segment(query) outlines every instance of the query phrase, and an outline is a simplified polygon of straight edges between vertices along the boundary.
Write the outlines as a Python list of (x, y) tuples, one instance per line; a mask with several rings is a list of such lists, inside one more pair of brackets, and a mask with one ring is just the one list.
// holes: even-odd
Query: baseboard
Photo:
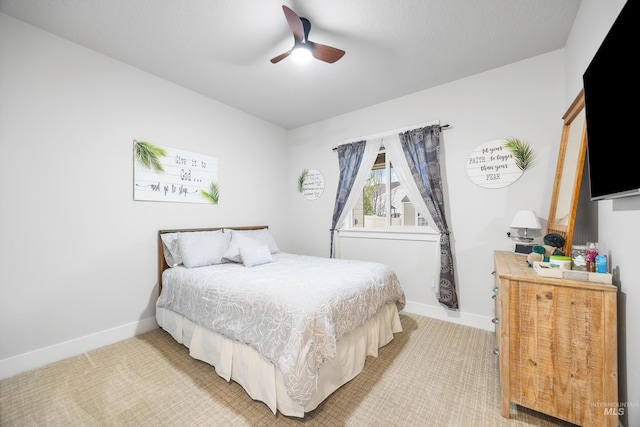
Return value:
[[(111, 344), (115, 343), (158, 328), (155, 317), (149, 317), (139, 321), (75, 339), (5, 359), (0, 360), (0, 380), (71, 357)], [(490, 317), (450, 310), (445, 308), (407, 301), (404, 311), (437, 319), (490, 331), (495, 329)]]
[(469, 313), (452, 310), (439, 306), (435, 306), (407, 301), (404, 311), (433, 318), (489, 331), (493, 332), (495, 325), (491, 322), (492, 318), (490, 317)]
[(152, 330), (158, 328), (155, 317), (149, 317), (138, 321), (96, 333), (22, 354), (1, 360), (0, 361), (0, 380), (71, 357), (84, 353), (88, 351), (121, 341)]

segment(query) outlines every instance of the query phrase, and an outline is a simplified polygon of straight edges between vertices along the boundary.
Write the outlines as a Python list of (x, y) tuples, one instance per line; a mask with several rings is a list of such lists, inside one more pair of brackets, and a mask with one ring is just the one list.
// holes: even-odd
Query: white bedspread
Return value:
[(322, 363), (335, 357), (337, 340), (362, 324), (387, 303), (395, 301), (400, 311), (405, 305), (404, 293), (394, 272), (383, 264), (360, 261), (331, 259), (281, 253), (273, 254), (274, 262), (249, 268), (233, 263), (188, 269), (183, 267), (170, 268), (163, 273), (163, 289), (156, 306), (181, 314), (195, 323), (229, 338), (247, 344), (276, 366), (282, 373), (287, 393), (295, 402), (305, 405), (316, 390), (317, 372)]

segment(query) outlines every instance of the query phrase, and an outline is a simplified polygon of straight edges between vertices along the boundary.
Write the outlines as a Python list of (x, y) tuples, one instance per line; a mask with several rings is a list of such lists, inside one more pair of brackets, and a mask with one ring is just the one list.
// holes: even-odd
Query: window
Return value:
[(398, 178), (396, 173), (385, 152), (381, 151), (378, 155), (363, 188), (362, 192), (351, 212), (351, 229), (376, 229), (394, 227), (428, 227), (428, 222), (418, 211), (410, 201), (405, 188)]

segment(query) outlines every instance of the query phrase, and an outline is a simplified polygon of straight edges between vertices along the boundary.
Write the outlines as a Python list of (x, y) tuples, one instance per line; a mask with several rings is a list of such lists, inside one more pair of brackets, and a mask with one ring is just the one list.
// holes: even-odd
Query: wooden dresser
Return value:
[(581, 426), (618, 427), (617, 409), (618, 395), (617, 364), (617, 288), (613, 285), (540, 276), (527, 265), (526, 257), (509, 252), (497, 251), (495, 255), (495, 307), (496, 353), (499, 366), (502, 416), (509, 419), (511, 402)]

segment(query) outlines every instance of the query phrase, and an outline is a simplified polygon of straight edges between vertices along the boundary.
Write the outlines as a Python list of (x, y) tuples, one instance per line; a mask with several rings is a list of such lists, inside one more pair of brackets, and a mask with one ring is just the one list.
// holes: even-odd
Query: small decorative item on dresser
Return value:
[(586, 247), (586, 266), (587, 266), (586, 270), (590, 272), (595, 272), (595, 259), (598, 254), (598, 242), (587, 242)]
[(571, 270), (571, 259), (570, 257), (555, 255), (553, 255), (549, 257), (549, 264), (550, 268), (557, 268), (563, 270)]
[(571, 250), (572, 266), (572, 270), (581, 271), (587, 271), (586, 246), (584, 245), (573, 245)]
[(532, 253), (528, 255), (527, 260), (530, 267), (533, 266), (533, 262), (539, 261), (548, 262), (551, 256), (564, 256), (565, 254), (560, 248), (564, 247), (565, 241), (563, 237), (554, 233), (546, 234), (543, 239), (544, 245), (537, 245), (532, 248)]
[(607, 273), (607, 260), (606, 256), (602, 255), (599, 255), (595, 257), (595, 263), (596, 273), (601, 273), (599, 274)]

